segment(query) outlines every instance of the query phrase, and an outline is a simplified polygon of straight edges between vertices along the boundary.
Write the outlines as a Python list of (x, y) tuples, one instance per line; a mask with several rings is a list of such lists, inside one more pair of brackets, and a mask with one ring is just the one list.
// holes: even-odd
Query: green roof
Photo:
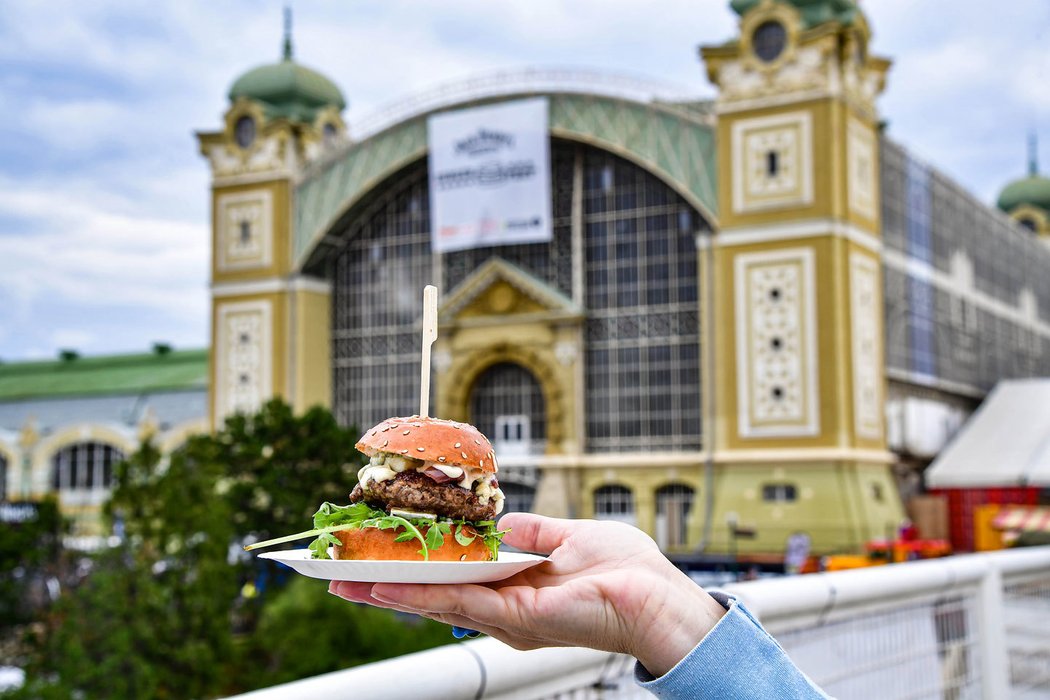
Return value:
[[(859, 11), (856, 0), (779, 0), (795, 7), (800, 12), (803, 28), (808, 29), (823, 23), (831, 21), (836, 21), (845, 26), (851, 25), (855, 19)], [(763, 0), (731, 0), (730, 5), (733, 10), (742, 16), (761, 3)]]
[(59, 360), (0, 363), (0, 400), (9, 400), (44, 397), (139, 393), (166, 390), (206, 389), (208, 382), (208, 349), (188, 350), (88, 357)]
[(999, 196), (997, 204), (1002, 211), (1009, 213), (1019, 206), (1028, 205), (1040, 208), (1050, 214), (1050, 178), (1043, 177), (1032, 173), (1028, 177), (1011, 182), (1005, 187)]
[(341, 111), (347, 106), (342, 92), (333, 82), (320, 73), (297, 63), (288, 55), (278, 63), (260, 66), (249, 71), (237, 79), (230, 88), (229, 99), (233, 101), (242, 96), (262, 103), (268, 118), (283, 118), (310, 123), (314, 121), (318, 112), (325, 107), (333, 106)]

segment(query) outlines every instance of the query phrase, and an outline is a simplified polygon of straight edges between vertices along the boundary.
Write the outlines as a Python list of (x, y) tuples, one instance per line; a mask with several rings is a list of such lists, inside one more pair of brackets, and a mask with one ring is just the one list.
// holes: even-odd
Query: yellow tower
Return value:
[(787, 537), (793, 529), (809, 532), (818, 551), (854, 548), (896, 526), (903, 514), (892, 477), (883, 421), (884, 379), (878, 142), (875, 100), (882, 90), (890, 62), (869, 54), (870, 27), (854, 0), (733, 0), (731, 7), (740, 14), (740, 39), (701, 49), (710, 78), (717, 86), (720, 229), (715, 239), (717, 341), (714, 349), (722, 370), (715, 379), (717, 461), (721, 464), (716, 518), (764, 523), (763, 549)]
[(231, 87), (223, 131), (197, 134), (201, 152), (210, 162), (212, 171), (212, 217), (210, 415), (213, 426), (232, 413), (253, 410), (273, 395), (285, 397), (298, 411), (315, 404), (330, 404), (329, 288), (326, 282), (296, 273), (292, 258), (293, 186), (305, 165), (346, 137), (341, 113), (346, 103), (338, 87), (322, 75), (293, 61), (289, 15), (286, 9), (283, 58), (277, 63), (254, 68), (237, 79)]

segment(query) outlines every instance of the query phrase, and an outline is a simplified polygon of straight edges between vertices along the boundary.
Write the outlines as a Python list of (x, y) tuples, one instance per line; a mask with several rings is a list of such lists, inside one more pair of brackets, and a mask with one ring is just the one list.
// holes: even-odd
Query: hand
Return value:
[(660, 552), (651, 538), (635, 528), (621, 523), (554, 519), (531, 514), (508, 514), (498, 523), (501, 529), (511, 528), (503, 541), (522, 550), (551, 555), (547, 561), (502, 581), (481, 585), (441, 585), (332, 582), (329, 591), (348, 600), (422, 615), (448, 624), (476, 629), (521, 650), (552, 646), (581, 646), (629, 654), (638, 659), (653, 676), (662, 676), (683, 658), (707, 633), (726, 611), (721, 605), (676, 568)]

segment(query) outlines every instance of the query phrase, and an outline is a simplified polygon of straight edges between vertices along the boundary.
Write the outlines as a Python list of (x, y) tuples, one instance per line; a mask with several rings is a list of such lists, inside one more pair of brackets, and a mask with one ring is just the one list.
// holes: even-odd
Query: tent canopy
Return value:
[(931, 488), (1007, 487), (1012, 486), (1050, 486), (1050, 378), (1001, 381), (945, 449), (937, 457), (926, 472), (926, 481)]

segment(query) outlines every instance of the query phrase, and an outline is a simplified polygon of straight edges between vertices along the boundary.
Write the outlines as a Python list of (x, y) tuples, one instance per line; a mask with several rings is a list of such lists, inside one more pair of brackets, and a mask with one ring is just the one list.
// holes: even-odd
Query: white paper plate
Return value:
[(308, 548), (261, 553), (260, 557), (274, 560), (289, 566), (300, 574), (318, 579), (365, 582), (454, 584), (491, 582), (504, 579), (546, 560), (546, 558), (535, 554), (500, 552), (498, 562), (397, 561), (345, 560), (312, 560)]

